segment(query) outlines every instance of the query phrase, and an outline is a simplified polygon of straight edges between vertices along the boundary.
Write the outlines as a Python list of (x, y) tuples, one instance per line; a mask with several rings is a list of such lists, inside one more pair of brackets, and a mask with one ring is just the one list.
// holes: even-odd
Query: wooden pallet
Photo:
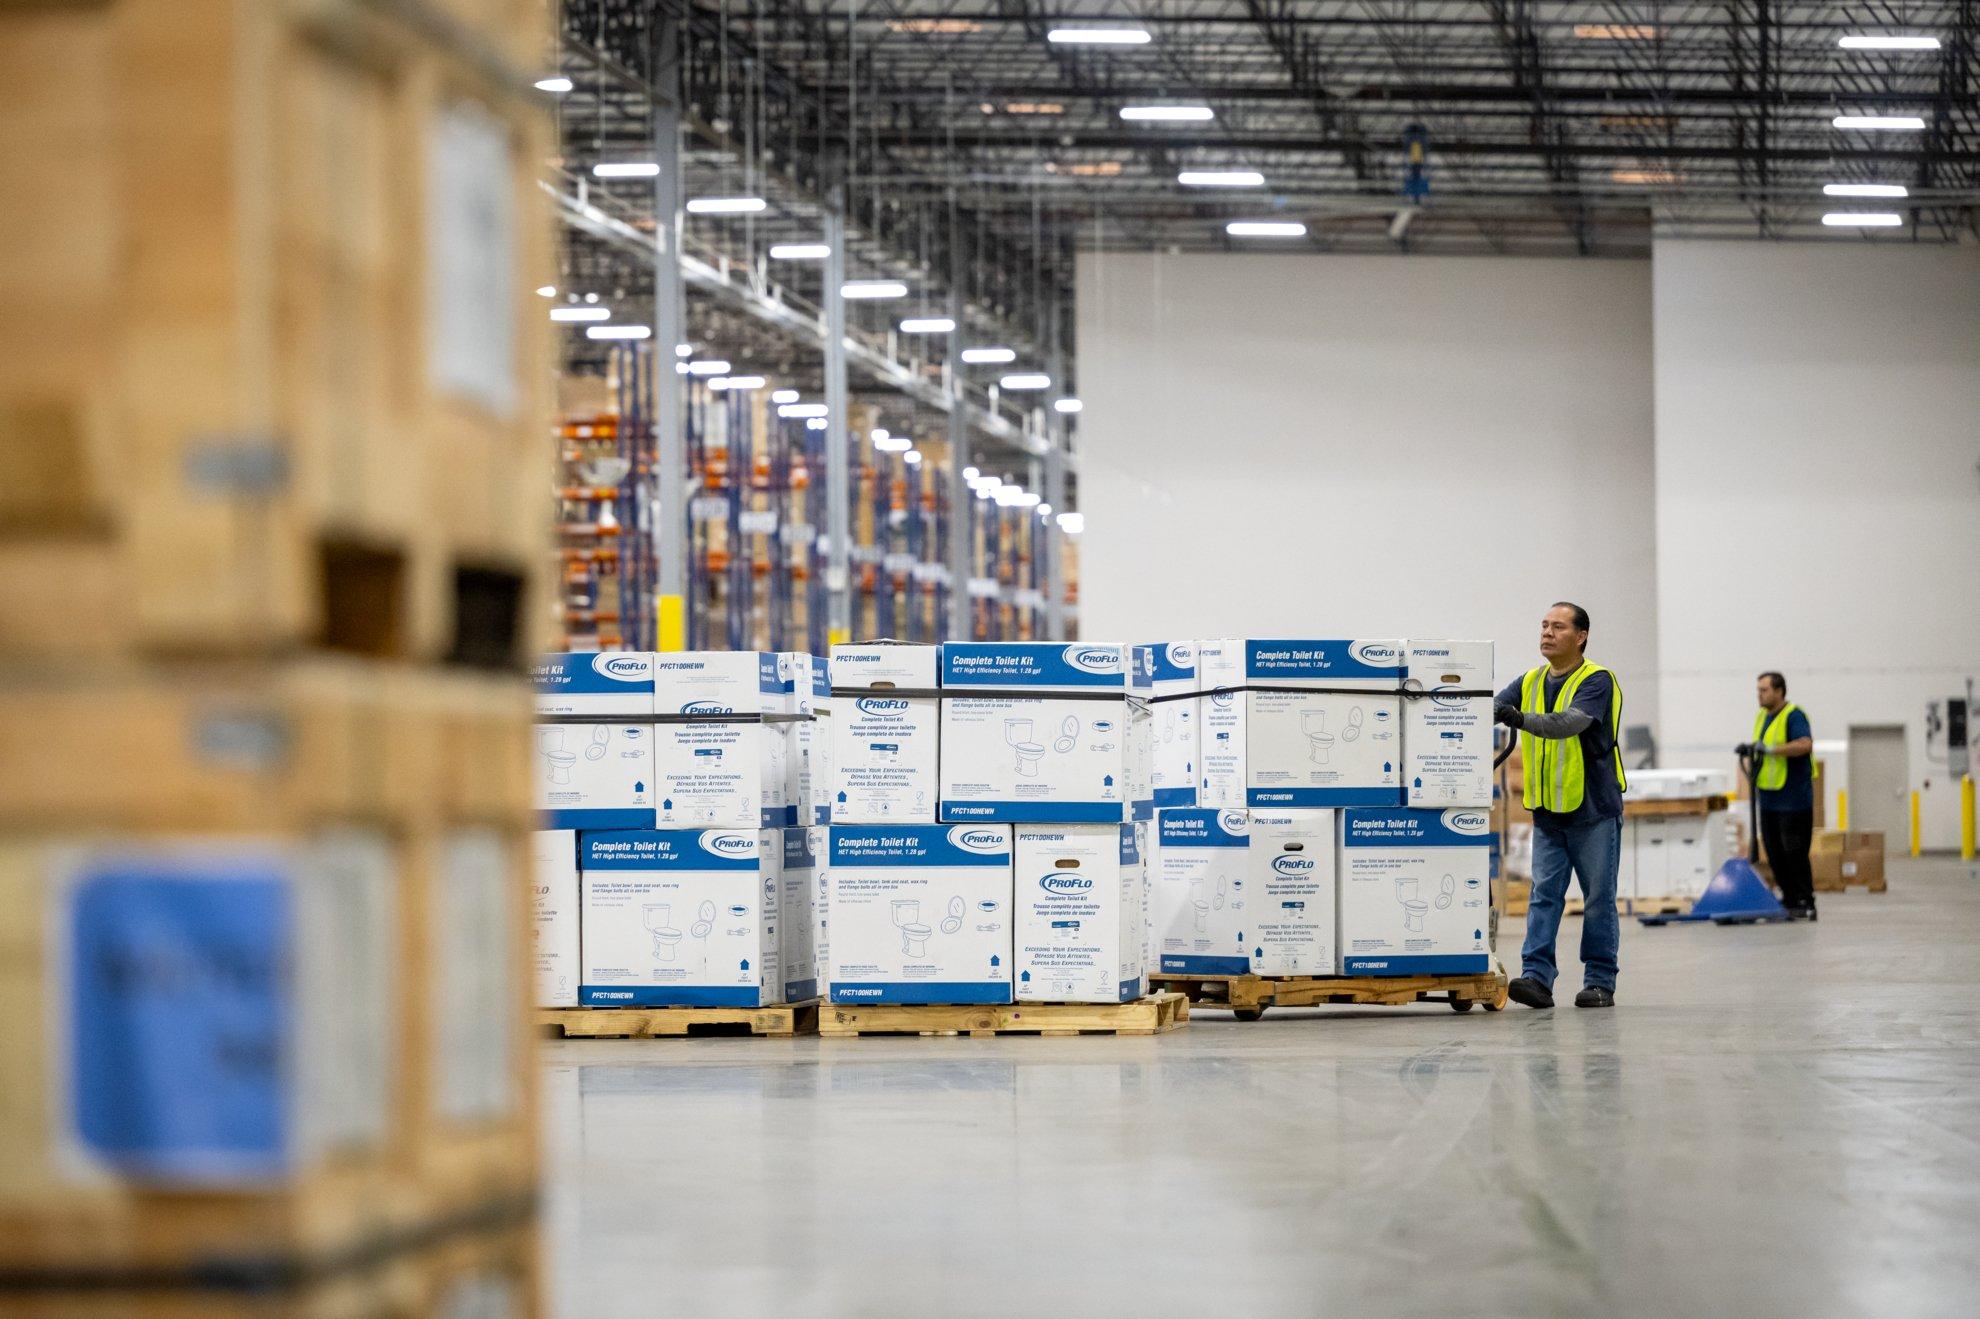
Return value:
[(1630, 818), (1646, 817), (1659, 818), (1694, 816), (1706, 816), (1718, 811), (1729, 809), (1731, 799), (1723, 795), (1712, 795), (1704, 797), (1655, 799), (1627, 799), (1624, 804), (1624, 815)]
[(1528, 879), (1504, 878), (1494, 881), (1494, 891), (1499, 909), (1505, 916), (1524, 917), (1530, 908), (1531, 883)]
[(1239, 1020), (1256, 1020), (1269, 1006), (1302, 1007), (1344, 1004), (1403, 1005), (1424, 1001), (1448, 1001), (1455, 1011), (1468, 1011), (1476, 1003), (1494, 1012), (1506, 1006), (1508, 981), (1502, 966), (1495, 966), (1493, 971), (1474, 975), (1444, 976), (1357, 977), (1163, 976), (1151, 977), (1151, 986), (1183, 993), (1194, 1006), (1229, 1009)]
[(714, 1035), (743, 1035), (780, 1038), (819, 1034), (819, 1002), (813, 999), (801, 1003), (755, 1007), (539, 1008), (536, 1021), (552, 1033), (567, 1038), (671, 1038)]
[[(1695, 898), (1673, 896), (1649, 898), (1617, 898), (1616, 905), (1618, 914), (1631, 916), (1688, 914), (1695, 902)], [(1585, 912), (1585, 900), (1576, 896), (1567, 900), (1564, 907), (1564, 916), (1582, 916)]]
[(1124, 1004), (1038, 1003), (987, 1005), (833, 1004), (819, 1015), (818, 1034), (828, 1037), (883, 1035), (957, 1036), (984, 1037), (999, 1035), (1072, 1036), (1086, 1034), (1154, 1035), (1182, 1028), (1188, 1021), (1188, 1000), (1179, 992), (1152, 992), (1144, 998)]

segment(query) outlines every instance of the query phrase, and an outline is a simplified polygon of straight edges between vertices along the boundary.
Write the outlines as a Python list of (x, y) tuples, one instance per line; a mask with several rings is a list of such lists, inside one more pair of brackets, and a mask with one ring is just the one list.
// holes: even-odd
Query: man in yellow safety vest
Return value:
[(1760, 707), (1754, 723), (1753, 740), (1734, 748), (1743, 760), (1752, 760), (1762, 842), (1783, 902), (1792, 919), (1817, 919), (1809, 858), (1813, 829), (1812, 733), (1808, 719), (1798, 706), (1787, 701), (1787, 683), (1781, 672), (1769, 671), (1758, 676), (1757, 689)]
[(1555, 945), (1571, 873), (1578, 876), (1585, 901), (1581, 950), (1585, 986), (1575, 998), (1576, 1007), (1613, 1007), (1620, 933), (1615, 903), (1626, 782), (1618, 746), (1623, 693), (1614, 672), (1585, 658), (1591, 619), (1580, 605), (1559, 601), (1543, 617), (1539, 649), (1545, 662), (1509, 685), (1496, 697), (1495, 720), (1519, 731), (1524, 780), (1524, 803), (1533, 815), (1532, 889), (1520, 976), (1510, 982), (1510, 997), (1531, 1008), (1553, 1008), (1552, 988), (1557, 972)]

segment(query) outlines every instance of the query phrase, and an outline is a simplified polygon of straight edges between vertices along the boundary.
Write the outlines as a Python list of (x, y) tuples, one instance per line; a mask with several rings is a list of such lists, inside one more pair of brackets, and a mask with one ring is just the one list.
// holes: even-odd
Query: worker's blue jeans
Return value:
[(1532, 858), (1533, 883), (1522, 955), (1523, 974), (1551, 988), (1557, 976), (1556, 940), (1564, 909), (1571, 870), (1579, 878), (1585, 905), (1580, 953), (1584, 968), (1584, 987), (1615, 988), (1618, 968), (1619, 922), (1615, 904), (1622, 820), (1614, 818), (1570, 826), (1534, 824)]

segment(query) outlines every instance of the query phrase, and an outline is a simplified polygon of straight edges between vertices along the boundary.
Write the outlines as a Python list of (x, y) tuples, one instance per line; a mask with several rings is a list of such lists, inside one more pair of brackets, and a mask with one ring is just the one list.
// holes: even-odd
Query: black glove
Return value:
[(1494, 712), (1494, 721), (1498, 724), (1504, 724), (1516, 730), (1523, 728), (1523, 715), (1518, 707), (1509, 703), (1495, 703)]
[(1742, 743), (1735, 747), (1735, 755), (1743, 759), (1752, 758), (1757, 751), (1753, 743)]

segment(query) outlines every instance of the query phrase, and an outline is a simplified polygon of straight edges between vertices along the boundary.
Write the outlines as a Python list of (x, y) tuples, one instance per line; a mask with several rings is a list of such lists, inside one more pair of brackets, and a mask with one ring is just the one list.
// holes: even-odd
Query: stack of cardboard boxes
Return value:
[(603, 652), (547, 654), (536, 668), (535, 790), (541, 828), (535, 841), (539, 872), (536, 918), (538, 1002), (546, 1006), (760, 1006), (816, 997), (814, 860), (819, 839), (811, 823), (826, 812), (818, 760), (822, 661), (797, 652)]
[(1153, 781), (1172, 789), (1154, 820), (1149, 903), (1149, 954), (1159, 975), (1383, 975), (1484, 972), (1490, 969), (1492, 643), (1332, 639), (1231, 639), (1155, 647), (1175, 674), (1155, 704), (1184, 706), (1187, 716), (1158, 717), (1158, 730), (1194, 724), (1197, 738), (1156, 736)]
[(55, 1312), (226, 1312), (217, 1280), (262, 1279), (268, 1309), (353, 1312), (441, 1312), (500, 1291), (516, 1314), (534, 1310), (535, 1071), (527, 1012), (528, 692), (521, 678), (548, 566), (547, 327), (535, 289), (549, 273), (548, 221), (535, 186), (550, 128), (522, 73), (549, 34), (509, 12), (461, 9), (472, 52), (384, 5), (114, 0), (0, 11), (0, 600), (0, 939), (0, 1010), (11, 1025), (0, 1068), (0, 1270), (12, 1295)]
[(1819, 891), (1841, 891), (1850, 886), (1862, 886), (1874, 892), (1885, 891), (1885, 837), (1882, 832), (1821, 829), (1815, 833), (1810, 857), (1814, 886)]

